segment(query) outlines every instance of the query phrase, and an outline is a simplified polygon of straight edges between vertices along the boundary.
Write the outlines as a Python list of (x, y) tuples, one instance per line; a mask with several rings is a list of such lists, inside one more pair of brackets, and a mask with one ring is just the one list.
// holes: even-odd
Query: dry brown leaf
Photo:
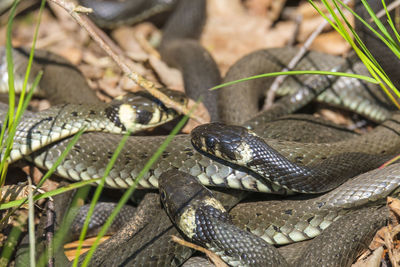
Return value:
[(384, 237), (385, 245), (387, 249), (387, 252), (389, 256), (390, 262), (391, 262), (393, 267), (394, 267), (398, 266), (394, 256), (393, 253), (393, 238), (392, 240), (391, 235), (388, 230), (387, 232), (384, 233)]
[(352, 265), (352, 267), (379, 267), (381, 262), (382, 255), (384, 251), (383, 247), (382, 246), (373, 251), (372, 254), (367, 257), (360, 257), (360, 258), (357, 262)]
[(184, 91), (183, 78), (181, 74), (181, 72), (176, 69), (171, 68), (162, 61), (154, 56), (150, 56), (149, 58), (149, 62), (151, 66), (157, 74), (164, 85), (169, 88), (181, 91)]
[(260, 16), (264, 16), (269, 18), (274, 21), (278, 18), (286, 1), (287, 0), (248, 0), (244, 2), (245, 6), (249, 9), (249, 13), (252, 14)]
[(201, 39), (201, 43), (210, 51), (217, 62), (223, 74), (235, 61), (244, 55), (258, 49), (277, 46), (282, 44), (282, 38), (273, 33), (273, 38), (268, 34), (273, 21), (269, 18), (248, 14), (239, 1), (221, 0), (210, 0), (208, 7), (208, 17)]
[[(201, 117), (204, 121), (209, 122), (211, 121), (210, 116), (207, 109), (206, 108), (203, 103), (199, 103), (199, 104), (194, 112), (197, 116)], [(200, 125), (199, 123), (192, 119), (190, 119), (186, 124), (182, 130), (183, 133), (189, 133), (196, 127)], [(189, 100), (188, 106), (190, 110), (195, 104), (195, 101), (191, 100)]]
[(400, 200), (396, 198), (390, 197), (388, 197), (387, 200), (387, 204), (390, 210), (391, 214), (395, 216), (393, 217), (392, 215), (392, 220), (391, 221), (393, 225), (392, 226), (392, 227), (398, 225), (399, 223), (398, 218), (400, 218)]
[(60, 24), (67, 30), (72, 32), (81, 30), (80, 29), (80, 27), (66, 11), (65, 13), (65, 10), (59, 6), (51, 2), (48, 2), (49, 5), (51, 9), (54, 13), (56, 17), (57, 17)]
[(141, 90), (141, 88), (129, 78), (125, 76), (122, 76), (120, 82), (120, 86), (122, 90), (131, 92), (135, 92)]
[(55, 33), (42, 38), (38, 39), (36, 43), (36, 48), (39, 49), (45, 49), (54, 45), (62, 41), (66, 38), (67, 38), (64, 32), (61, 32), (57, 31)]
[(96, 66), (102, 68), (112, 68), (114, 67), (116, 69), (114, 62), (109, 57), (105, 56), (103, 56), (101, 57), (91, 51), (88, 50), (88, 51), (83, 52), (83, 61), (88, 64), (94, 66)]
[[(266, 16), (268, 13), (268, 9), (274, 1), (272, 0), (245, 0), (244, 3), (244, 4), (248, 9), (250, 14), (251, 13), (260, 16)], [(281, 1), (276, 1), (279, 2), (283, 2)]]
[(87, 79), (97, 80), (102, 78), (104, 74), (105, 70), (102, 68), (84, 63), (80, 65), (79, 68)]
[[(7, 227), (17, 227), (21, 229), (22, 232), (26, 228), (26, 224), (28, 216), (28, 210), (26, 209), (18, 209), (18, 210), (7, 219), (9, 220), (6, 220), (1, 223), (0, 222), (0, 227), (1, 229), (5, 229)], [(4, 211), (1, 215), (5, 215)], [(0, 264), (0, 266), (4, 266), (2, 265)]]
[(112, 98), (114, 98), (121, 95), (124, 95), (126, 92), (122, 90), (119, 86), (119, 82), (121, 78), (120, 74), (115, 74), (112, 70), (108, 69), (108, 71), (106, 71), (104, 76), (99, 80), (98, 81), (99, 89), (104, 92), (109, 96)]
[[(324, 18), (323, 18), (319, 16), (315, 16), (308, 19), (302, 19), (300, 24), (298, 36), (297, 34), (297, 41), (301, 43), (305, 42), (310, 35), (314, 32), (317, 27), (325, 21)], [(324, 27), (324, 31), (327, 31), (331, 29), (331, 28), (329, 24)]]
[(113, 30), (111, 34), (113, 38), (117, 43), (124, 51), (128, 52), (133, 55), (137, 55), (135, 59), (143, 61), (147, 59), (148, 56), (137, 41), (135, 37), (138, 31), (142, 29), (142, 30), (147, 28), (142, 26), (142, 27), (138, 29), (139, 26), (135, 27), (122, 26), (117, 28)]
[(320, 34), (314, 41), (311, 45), (310, 49), (314, 50), (335, 55), (342, 55), (346, 53), (350, 48), (350, 45), (344, 40), (340, 34), (335, 31), (331, 31), (329, 32)]
[(155, 57), (160, 58), (160, 54), (159, 53), (150, 42), (157, 40), (157, 45), (161, 40), (161, 35), (160, 31), (151, 24), (149, 23), (142, 23), (135, 28), (135, 35), (134, 33), (135, 38), (140, 45), (142, 49), (147, 53), (145, 54), (151, 55)]
[[(315, 17), (318, 13), (314, 8), (314, 7), (307, 2), (302, 2), (297, 9), (297, 11), (304, 19), (311, 18)], [(315, 5), (325, 13), (326, 11), (326, 10), (323, 3), (321, 2), (316, 2)]]
[[(318, 14), (319, 13), (308, 3), (307, 2), (300, 4), (296, 11), (296, 13), (302, 18), (300, 23), (299, 32), (297, 36), (297, 40), (301, 43), (305, 41), (315, 30), (320, 25), (326, 20)], [(324, 31), (328, 31), (330, 33), (325, 35), (323, 34), (317, 37), (312, 46), (312, 49), (316, 49), (320, 51), (335, 54), (341, 54), (344, 52), (346, 52), (349, 47), (346, 41), (334, 31), (328, 23), (324, 28)], [(348, 20), (349, 20), (351, 25), (354, 25), (354, 21), (353, 17), (349, 11), (345, 10), (343, 12)], [(321, 3), (316, 3), (322, 10), (327, 12)], [(336, 37), (337, 34), (339, 38)]]
[[(4, 203), (25, 198), (28, 196), (28, 192), (29, 186), (25, 184), (21, 184), (23, 185), (5, 185), (0, 188), (0, 203)], [(28, 202), (21, 207), (27, 209), (28, 207)]]
[(396, 239), (395, 238), (400, 232), (400, 224), (397, 225), (393, 227), (391, 227), (390, 231), (391, 237), (392, 239)]
[(388, 227), (382, 227), (375, 235), (369, 246), (369, 249), (374, 250), (383, 245), (384, 245), (384, 237), (386, 233), (387, 232), (389, 231)]
[[(75, 242), (68, 243), (64, 245), (64, 248), (65, 254), (69, 261), (71, 261), (75, 259), (76, 250), (79, 244), (79, 241), (73, 241)], [(84, 240), (83, 243), (82, 250), (81, 248), (80, 255), (81, 255), (88, 251), (96, 239), (98, 237), (93, 237)], [(110, 238), (110, 236), (105, 236), (100, 239), (100, 244)]]
[[(33, 185), (30, 187), (26, 184), (18, 184), (16, 185), (4, 185), (4, 186), (0, 188), (0, 203), (6, 203), (11, 201), (23, 199), (28, 197), (29, 189), (34, 190), (37, 188)], [(28, 203), (26, 202), (25, 204), (21, 206), (21, 208), (26, 209), (28, 209)], [(45, 193), (45, 192), (42, 187), (41, 189), (36, 190), (40, 193)], [(34, 203), (36, 204), (40, 203), (39, 204), (44, 202), (44, 200), (39, 200), (39, 202)], [(15, 217), (11, 216), (13, 217), (10, 217), (9, 222), (11, 222)]]
[(324, 118), (333, 122), (337, 124), (343, 125), (347, 125), (348, 126), (353, 124), (352, 120), (347, 116), (344, 114), (343, 113), (332, 110), (331, 109), (321, 108), (320, 110), (319, 108), (317, 115), (319, 115)]
[(268, 38), (275, 40), (274, 43), (274, 47), (282, 47), (286, 45), (292, 38), (296, 30), (296, 23), (293, 21), (283, 21), (276, 23), (276, 25), (268, 31)]
[(59, 55), (65, 58), (75, 65), (79, 64), (82, 60), (83, 56), (82, 51), (80, 48), (74, 47), (62, 47), (58, 52)]

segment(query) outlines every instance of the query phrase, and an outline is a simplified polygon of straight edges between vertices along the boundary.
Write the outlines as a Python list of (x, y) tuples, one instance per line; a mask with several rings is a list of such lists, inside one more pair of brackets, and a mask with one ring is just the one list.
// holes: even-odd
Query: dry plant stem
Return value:
[(120, 47), (112, 40), (110, 39), (108, 35), (104, 33), (101, 29), (94, 24), (91, 20), (87, 19), (86, 22), (88, 25), (93, 31), (96, 34), (112, 49), (114, 53), (121, 55), (124, 53)]
[[(397, 0), (393, 2), (388, 5), (387, 4), (387, 8), (388, 12), (389, 12), (398, 7), (399, 5), (400, 7), (400, 0)], [(385, 15), (386, 15), (386, 12), (384, 8), (382, 9), (378, 12), (376, 14), (377, 18), (379, 18), (379, 19)], [(373, 20), (371, 17), (370, 22), (374, 21)]]
[(225, 262), (221, 260), (221, 258), (214, 253), (202, 247), (186, 241), (176, 236), (172, 235), (171, 237), (172, 241), (173, 241), (183, 246), (185, 246), (199, 251), (206, 254), (209, 259), (213, 262), (216, 267), (228, 267), (228, 266)]
[[(72, 3), (68, 1), (62, 0), (47, 0), (58, 5), (67, 11), (75, 20), (79, 25), (85, 29), (96, 43), (112, 58), (125, 74), (137, 84), (145, 89), (154, 96), (162, 101), (166, 105), (175, 109), (179, 112), (185, 114), (189, 114), (189, 109), (173, 101), (168, 97), (157, 89), (154, 83), (146, 79), (142, 76), (132, 71), (120, 55), (114, 52), (106, 42), (101, 38), (97, 32), (101, 31), (100, 29), (96, 30), (97, 31), (93, 30), (92, 24), (88, 18), (84, 15), (79, 14), (77, 11), (77, 7)], [(190, 117), (200, 123), (206, 123), (205, 121), (192, 113)]]
[(302, 15), (298, 15), (294, 17), (295, 27), (294, 33), (290, 39), (287, 44), (289, 46), (294, 46), (295, 43), (300, 31), (300, 26), (303, 20), (303, 16)]
[(158, 59), (162, 58), (161, 57), (158, 51), (151, 46), (145, 37), (141, 35), (137, 35), (136, 38), (137, 41), (143, 49), (145, 51), (149, 54), (157, 58)]
[(48, 254), (49, 256), (47, 265), (49, 266), (47, 267), (54, 267), (53, 245), (53, 240), (55, 224), (55, 218), (54, 203), (52, 200), (48, 200), (46, 214), (47, 212), (46, 232), (46, 239), (48, 250)]
[[(282, 71), (283, 72), (293, 69), (302, 58), (308, 50), (310, 46), (318, 35), (320, 34), (325, 27), (329, 24), (325, 19), (314, 31), (308, 38), (300, 48), (298, 52), (292, 59), (288, 64)], [(274, 81), (268, 91), (267, 95), (265, 99), (264, 105), (262, 110), (266, 110), (270, 108), (274, 101), (276, 92), (281, 84), (282, 84), (288, 75), (279, 75)], [(349, 0), (345, 0), (343, 3), (348, 4)], [(339, 12), (335, 8), (335, 13)]]

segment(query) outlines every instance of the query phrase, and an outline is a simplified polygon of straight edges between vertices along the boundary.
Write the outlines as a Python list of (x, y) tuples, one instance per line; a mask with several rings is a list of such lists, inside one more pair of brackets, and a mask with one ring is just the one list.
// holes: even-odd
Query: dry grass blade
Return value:
[(224, 262), (221, 259), (221, 258), (214, 253), (204, 248), (194, 244), (186, 241), (173, 235), (171, 237), (172, 241), (173, 241), (183, 246), (185, 246), (199, 251), (205, 253), (210, 260), (214, 263), (216, 267), (228, 267), (228, 265)]

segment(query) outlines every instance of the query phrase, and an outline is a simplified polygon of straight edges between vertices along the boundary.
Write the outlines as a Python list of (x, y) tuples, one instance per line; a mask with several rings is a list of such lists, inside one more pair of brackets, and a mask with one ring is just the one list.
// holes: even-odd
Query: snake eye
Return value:
[(214, 137), (210, 136), (208, 136), (207, 138), (206, 136), (205, 143), (207, 147), (207, 148), (212, 149), (215, 147), (216, 143), (216, 139)]

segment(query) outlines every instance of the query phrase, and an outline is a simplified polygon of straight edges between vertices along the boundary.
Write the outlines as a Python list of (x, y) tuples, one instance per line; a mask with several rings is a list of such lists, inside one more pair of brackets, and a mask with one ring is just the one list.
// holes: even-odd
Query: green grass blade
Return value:
[[(37, 23), (35, 29), (32, 46), (30, 53), (30, 57), (28, 63), (27, 69), (25, 74), (25, 78), (16, 114), (14, 119), (15, 99), (14, 76), (14, 69), (12, 55), (11, 32), (12, 26), (12, 22), (15, 15), (10, 15), (9, 22), (7, 30), (7, 48), (6, 46), (7, 59), (9, 91), (9, 109), (7, 119), (9, 132), (8, 137), (6, 143), (6, 149), (3, 156), (2, 160), (0, 164), (1, 176), (0, 181), (0, 185), (4, 184), (7, 171), (8, 165), (6, 161), (12, 148), (13, 142), (13, 137), (14, 137), (17, 125), (27, 105), (24, 105), (24, 101), (27, 84), (30, 73), (33, 60), (34, 53), (34, 49), (36, 42), (38, 34), (39, 27), (46, 0), (42, 0)], [(42, 75), (39, 73), (38, 77), (36, 77), (31, 90), (34, 91), (38, 84)], [(0, 137), (2, 142), (5, 134), (6, 124), (3, 124), (2, 132)], [(3, 151), (3, 144), (1, 141), (2, 146), (0, 151)], [(16, 5), (18, 1), (13, 4)]]
[(6, 56), (8, 76), (9, 96), (9, 122), (11, 126), (13, 123), (15, 103), (15, 97), (14, 76), (14, 67), (12, 53), (12, 37), (11, 39), (12, 31), (12, 27), (15, 16), (16, 8), (19, 3), (19, 0), (15, 0), (11, 9), (7, 25), (6, 38)]
[[(381, 35), (372, 29), (368, 23), (367, 23), (361, 18), (352, 10), (340, 0), (333, 0), (334, 6), (339, 8), (339, 12), (345, 22), (347, 27), (354, 37), (357, 43), (360, 45), (361, 49), (358, 47), (347, 32), (347, 31), (335, 14), (333, 10), (325, 0), (322, 1), (331, 15), (334, 17), (334, 21), (338, 24), (337, 27), (334, 27), (343, 38), (351, 45), (366, 67), (374, 79), (379, 82), (379, 84), (384, 91), (396, 106), (400, 109), (400, 105), (393, 96), (391, 92), (399, 96), (400, 94), (381, 67), (366, 47), (345, 17), (343, 13), (340, 9), (337, 3), (338, 2), (348, 10), (358, 19), (374, 32), (380, 36), (384, 39)], [(323, 17), (327, 19), (326, 15), (310, 0), (309, 1), (317, 10)], [(391, 42), (384, 40), (384, 41), (391, 49), (396, 50), (394, 46), (391, 46)], [(328, 19), (332, 26), (334, 24)], [(390, 89), (390, 91), (386, 86), (387, 85)], [(394, 53), (397, 54), (398, 50)]]
[(387, 42), (391, 42), (392, 44), (393, 45), (398, 47), (392, 37), (387, 30), (379, 18), (377, 18), (375, 14), (366, 0), (361, 0), (368, 13), (369, 13), (374, 22), (385, 37), (385, 38)]
[[(26, 109), (33, 94), (34, 89), (38, 84), (42, 76), (42, 71), (40, 71), (35, 79), (31, 90), (28, 94), (25, 100), (22, 104), (20, 110), (20, 111), (15, 118), (14, 123), (8, 134), (6, 144), (7, 142), (7, 146), (2, 159), (1, 160), (0, 165), (1, 173), (0, 184), (4, 184), (8, 166), (7, 160), (10, 154), (12, 147), (13, 143), (13, 139), (15, 135), (17, 127), (18, 124), (23, 114), (23, 113)], [(0, 146), (0, 151), (2, 151), (4, 146)], [(7, 116), (6, 120), (9, 117)]]
[(340, 33), (340, 32), (336, 25), (333, 21), (332, 19), (331, 19), (327, 16), (325, 14), (314, 2), (315, 1), (309, 0), (308, 1), (321, 16), (327, 21), (328, 21), (328, 22), (331, 26), (333, 28), (338, 32)]
[[(8, 113), (5, 117), (4, 123), (3, 121), (1, 125), (0, 142), (0, 152), (3, 151), (3, 150), (5, 146), (4, 138), (8, 123)], [(0, 185), (1, 187), (1, 182)]]
[[(322, 0), (323, 3), (332, 17), (334, 21), (337, 26), (337, 28), (344, 38), (346, 40), (349, 42), (352, 42), (352, 40), (350, 36), (346, 30), (340, 19), (333, 8), (332, 8), (326, 0)], [(341, 8), (337, 9), (341, 16), (342, 14), (340, 9)], [(333, 1), (334, 3), (336, 2), (334, 1)]]
[[(65, 192), (83, 187), (87, 185), (91, 185), (95, 183), (100, 181), (101, 178), (94, 178), (96, 179), (91, 179), (78, 182), (70, 184), (70, 185), (58, 188), (51, 191), (34, 195), (33, 200), (36, 201), (58, 195), (59, 194), (65, 193)], [(27, 199), (28, 198), (24, 198), (16, 200), (5, 203), (1, 203), (0, 206), (0, 210), (3, 210), (15, 207), (20, 206), (26, 203)]]
[(49, 258), (54, 256), (52, 252), (59, 253), (59, 250), (64, 243), (65, 238), (67, 235), (71, 225), (77, 214), (74, 210), (78, 205), (78, 202), (85, 199), (89, 193), (91, 186), (87, 185), (86, 186), (79, 188), (74, 196), (72, 201), (68, 210), (65, 214), (63, 219), (57, 232), (55, 233), (52, 246), (52, 250), (48, 250), (43, 253), (39, 258), (37, 266), (42, 267), (46, 266), (46, 262)]
[[(81, 129), (74, 135), (72, 139), (68, 144), (66, 148), (61, 154), (60, 156), (39, 182), (36, 189), (34, 190), (34, 194), (36, 194), (38, 188), (42, 186), (46, 179), (52, 175), (56, 169), (64, 159), (75, 144), (78, 140), (80, 136), (84, 133), (85, 129)], [(27, 199), (28, 198), (24, 198), (21, 202), (18, 207), (15, 208), (6, 215), (5, 217), (0, 220), (0, 224), (10, 217), (14, 212), (24, 204), (26, 203)], [(0, 210), (5, 206), (9, 206), (11, 202), (7, 202), (9, 203), (0, 204)], [(34, 200), (36, 200), (36, 196), (35, 195)], [(49, 193), (51, 192), (46, 192)]]
[(160, 146), (158, 150), (155, 153), (149, 160), (139, 174), (132, 185), (123, 195), (115, 208), (101, 229), (95, 241), (90, 249), (87, 254), (87, 255), (82, 264), (81, 267), (85, 267), (89, 264), (92, 257), (99, 244), (100, 239), (106, 234), (107, 230), (111, 225), (114, 219), (120, 210), (126, 203), (136, 188), (141, 178), (148, 172), (151, 167), (161, 155), (168, 145), (173, 139), (175, 135), (179, 132), (189, 118), (190, 115), (197, 106), (193, 107), (189, 114), (184, 116), (184, 118), (178, 123)]
[(85, 220), (83, 228), (80, 235), (79, 242), (76, 252), (75, 258), (72, 266), (77, 266), (84, 239), (85, 239), (91, 217), (94, 211), (95, 206), (97, 203), (102, 191), (103, 190), (106, 178), (109, 174), (125, 144), (131, 134), (129, 130), (123, 137), (118, 145), (117, 149), (113, 153), (112, 157), (107, 165), (104, 173), (100, 182), (95, 191), (93, 198), (92, 198), (90, 207)]
[[(388, 23), (392, 29), (395, 35), (398, 42), (400, 42), (400, 36), (396, 29), (396, 28), (392, 20), (390, 20), (392, 19), (388, 20)], [(388, 14), (389, 18), (390, 18), (390, 17)]]
[(40, 181), (37, 186), (38, 187), (40, 188), (47, 179), (54, 173), (56, 169), (62, 162), (68, 154), (69, 152), (72, 148), (77, 142), (82, 134), (85, 132), (86, 128), (84, 127), (78, 131), (73, 137), (66, 147), (66, 149), (62, 152), (60, 156), (56, 161), (46, 173)]
[[(356, 13), (348, 6), (344, 4), (341, 0), (337, 0), (341, 5), (345, 7), (348, 11), (352, 13), (354, 17), (364, 24), (368, 29), (372, 31), (374, 35), (375, 35), (391, 49), (398, 57), (400, 56), (398, 44), (390, 37), (390, 40), (386, 39), (386, 36), (384, 37), (367, 22)], [(355, 37), (357, 36), (359, 41), (360, 40), (357, 33), (356, 34), (353, 28), (349, 27)], [(367, 50), (364, 44), (362, 44), (363, 51)], [(371, 54), (371, 59), (373, 59), (372, 55)], [(358, 43), (361, 45), (360, 41)]]
[[(388, 23), (391, 27), (392, 30), (395, 35), (398, 42), (400, 42), (400, 35), (397, 31), (396, 27), (395, 26), (388, 10), (386, 4), (384, 0), (381, 1), (383, 6), (384, 7), (387, 18)], [(396, 45), (398, 44), (396, 43), (395, 43)]]
[(16, 246), (26, 223), (26, 218), (22, 218), (22, 216), (21, 215), (17, 221), (18, 225), (15, 225), (11, 230), (7, 238), (7, 240), (3, 245), (2, 251), (0, 259), (0, 266), (7, 266), (10, 261), (11, 257), (13, 254)]
[[(23, 114), (26, 110), (33, 96), (35, 88), (37, 88), (38, 85), (43, 75), (43, 71), (39, 71), (38, 75), (36, 76), (31, 88), (21, 104), (18, 105), (21, 106), (19, 113), (18, 111), (17, 113), (15, 121), (16, 121), (16, 125), (18, 125)], [(16, 130), (16, 126), (15, 129), (13, 130)]]
[[(19, 103), (17, 110), (16, 116), (18, 117), (22, 115), (23, 111), (22, 109), (27, 86), (33, 61), (38, 33), (41, 20), (46, 0), (42, 0), (41, 3), (40, 10), (39, 8), (38, 20), (35, 27), (33, 39), (28, 62), (27, 68), (22, 89), (20, 96)], [(37, 86), (32, 86), (31, 90), (33, 91), (35, 90)]]
[(209, 90), (213, 90), (217, 89), (238, 83), (255, 79), (263, 78), (268, 77), (272, 77), (282, 75), (304, 75), (308, 74), (315, 75), (322, 75), (341, 76), (359, 79), (369, 82), (377, 84), (379, 83), (378, 81), (370, 77), (362, 75), (360, 75), (352, 73), (336, 72), (324, 71), (318, 71), (312, 70), (314, 71), (295, 71), (277, 72), (269, 73), (248, 77), (219, 85), (213, 87)]
[[(15, 98), (14, 77), (14, 67), (12, 55), (12, 44), (11, 40), (12, 30), (13, 21), (15, 16), (16, 8), (20, 0), (15, 0), (12, 6), (9, 17), (7, 25), (6, 36), (6, 53), (7, 69), (8, 75), (9, 97), (9, 107), (6, 121), (9, 125), (13, 125), (14, 113)], [(6, 163), (0, 165), (1, 177), (4, 177), (7, 170)], [(5, 134), (6, 126), (7, 125), (3, 124), (2, 132), (0, 137), (3, 138)], [(2, 178), (0, 180), (0, 186), (4, 185), (4, 179)], [(3, 142), (3, 139), (0, 140)]]

